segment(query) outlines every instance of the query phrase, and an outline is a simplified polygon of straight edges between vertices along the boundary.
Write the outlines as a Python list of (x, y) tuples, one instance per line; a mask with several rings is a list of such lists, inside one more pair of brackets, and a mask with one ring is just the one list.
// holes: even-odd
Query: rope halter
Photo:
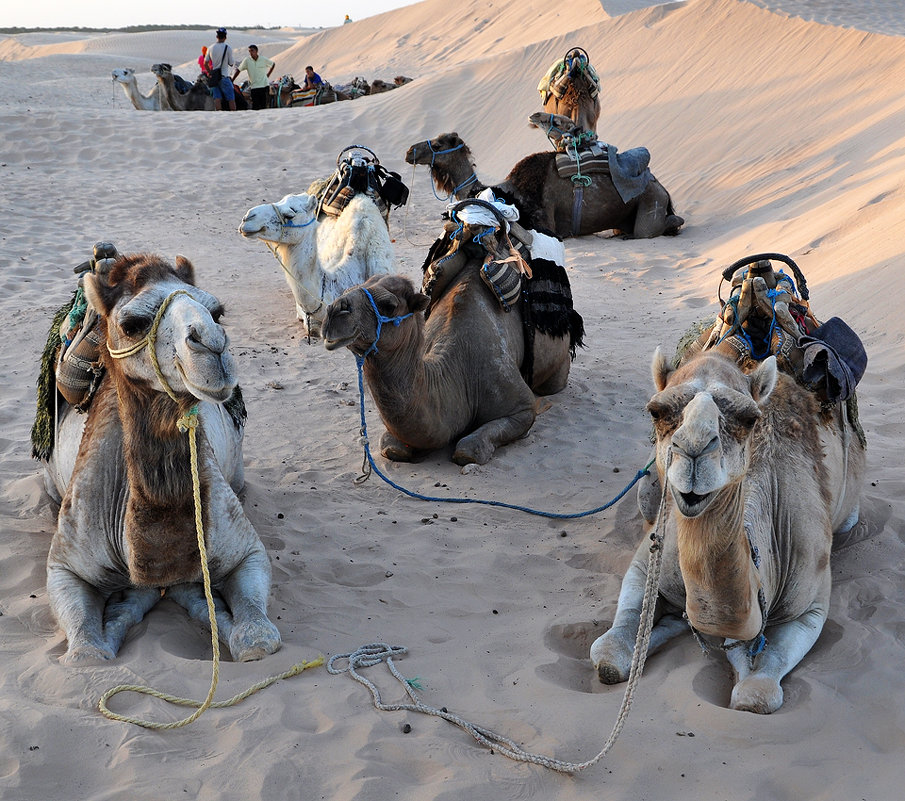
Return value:
[(146, 347), (148, 347), (150, 359), (156, 375), (168, 395), (174, 402), (178, 402), (178, 398), (165, 379), (159, 364), (156, 352), (156, 344), (158, 329), (164, 314), (172, 300), (179, 295), (191, 295), (187, 290), (176, 290), (165, 298), (158, 310), (149, 331), (142, 339), (130, 346), (117, 349), (110, 348), (109, 343), (107, 345), (108, 352), (112, 358), (119, 360), (136, 354)]
[[(478, 180), (475, 172), (473, 171), (471, 176), (454, 188), (446, 198), (441, 198), (437, 193), (431, 179), (431, 188), (435, 198), (443, 202), (447, 202), (460, 191)], [(458, 151), (465, 147), (464, 141), (453, 147), (443, 150), (435, 150), (431, 140), (425, 140), (431, 155), (430, 169), (432, 176), (436, 155), (444, 155)], [(417, 152), (417, 144), (414, 151)]]
[(413, 312), (403, 315), (388, 317), (380, 313), (376, 304), (369, 290), (362, 286), (360, 289), (366, 296), (375, 314), (377, 322), (377, 328), (374, 340), (364, 353), (360, 356), (355, 356), (360, 370), (367, 356), (378, 351), (377, 344), (380, 338), (383, 324), (390, 323), (398, 327), (402, 321), (413, 316)]
[(294, 223), (290, 220), (294, 218), (287, 218), (276, 203), (271, 203), (270, 205), (277, 216), (281, 228), (304, 228), (316, 222), (317, 216), (315, 215), (307, 222), (300, 224)]

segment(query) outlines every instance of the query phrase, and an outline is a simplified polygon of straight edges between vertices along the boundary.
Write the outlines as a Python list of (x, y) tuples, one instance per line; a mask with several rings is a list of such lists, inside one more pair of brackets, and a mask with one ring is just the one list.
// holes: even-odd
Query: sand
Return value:
[[(113, 67), (134, 67), (143, 92), (154, 86), (149, 64), (167, 60), (188, 78), (207, 36), (185, 31), (127, 35), (35, 34), (0, 39), (0, 302), (9, 337), (0, 354), (0, 527), (0, 799), (289, 799), (458, 801), (462, 799), (888, 800), (899, 797), (905, 774), (905, 626), (905, 510), (902, 277), (905, 155), (905, 43), (897, 2), (825, 3), (694, 0), (645, 8), (643, 3), (429, 1), (323, 33), (231, 31), (230, 40), (239, 50), (255, 40), (282, 73), (300, 74), (307, 62), (333, 82), (407, 74), (416, 80), (394, 93), (318, 108), (198, 115), (138, 112), (109, 77)], [(616, 496), (648, 459), (650, 355), (716, 306), (720, 269), (759, 250), (788, 253), (804, 270), (819, 317), (843, 317), (862, 337), (871, 358), (858, 395), (869, 447), (861, 520), (851, 544), (835, 553), (830, 617), (816, 646), (785, 681), (785, 706), (767, 718), (728, 710), (731, 673), (722, 655), (703, 656), (691, 636), (678, 639), (648, 661), (627, 725), (609, 756), (573, 778), (496, 755), (437, 717), (375, 710), (365, 687), (319, 668), (279, 683), (232, 709), (212, 710), (187, 729), (160, 733), (106, 720), (96, 711), (98, 696), (116, 683), (142, 683), (177, 695), (204, 698), (210, 677), (210, 643), (204, 631), (166, 600), (137, 625), (112, 664), (71, 669), (58, 664), (66, 645), (49, 612), (43, 567), (57, 516), (29, 447), (38, 360), (51, 315), (71, 295), (75, 267), (101, 238), (123, 249), (190, 257), (201, 284), (221, 298), (248, 408), (245, 509), (273, 559), (271, 614), (284, 639), (284, 649), (259, 663), (222, 663), (220, 699), (304, 659), (341, 654), (376, 640), (406, 646), (398, 669), (420, 681), (423, 700), (513, 738), (529, 750), (579, 762), (598, 753), (615, 720), (624, 688), (600, 685), (587, 659), (588, 644), (611, 622), (621, 578), (642, 531), (633, 493), (605, 513), (566, 522), (497, 508), (411, 500), (375, 477), (356, 485), (361, 461), (354, 358), (304, 341), (279, 267), (260, 242), (243, 240), (235, 231), (246, 209), (303, 189), (331, 170), (342, 146), (365, 143), (412, 186), (409, 204), (390, 218), (400, 272), (416, 278), (444, 207), (432, 195), (426, 169), (403, 164), (409, 144), (454, 129), (470, 144), (484, 182), (499, 180), (520, 157), (548, 145), (525, 121), (539, 106), (535, 85), (548, 66), (574, 44), (586, 48), (604, 83), (600, 135), (623, 149), (643, 144), (686, 223), (679, 237), (634, 241), (598, 235), (566, 240), (567, 269), (588, 333), (568, 383), (525, 438), (500, 450), (488, 465), (463, 472), (441, 451), (413, 465), (378, 463), (394, 481), (425, 495), (495, 499), (563, 514), (592, 509)], [(119, 696), (110, 703), (118, 711), (170, 722), (183, 711), (144, 697)], [(369, 673), (389, 701), (403, 696), (382, 665)], [(382, 429), (368, 397), (371, 438)]]

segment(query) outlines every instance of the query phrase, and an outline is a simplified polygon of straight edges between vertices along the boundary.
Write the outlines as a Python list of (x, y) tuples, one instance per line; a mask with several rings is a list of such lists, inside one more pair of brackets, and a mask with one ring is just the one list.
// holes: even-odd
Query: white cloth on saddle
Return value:
[[(488, 226), (499, 229), (499, 221), (492, 211), (477, 205), (469, 205), (456, 209), (458, 201), (448, 205), (447, 209), (451, 212), (455, 210), (456, 218), (467, 224)], [(506, 204), (494, 196), (492, 189), (488, 188), (477, 194), (476, 199), (491, 203), (497, 208), (500, 214), (507, 222), (506, 228), (508, 232), (508, 221), (516, 221), (520, 218), (518, 210), (515, 206)]]

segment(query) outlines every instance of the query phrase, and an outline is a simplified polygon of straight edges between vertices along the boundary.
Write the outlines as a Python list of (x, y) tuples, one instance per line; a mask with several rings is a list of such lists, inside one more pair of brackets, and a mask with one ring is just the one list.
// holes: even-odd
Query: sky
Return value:
[(51, 27), (116, 28), (146, 24), (205, 24), (215, 28), (220, 26), (241, 28), (254, 27), (328, 27), (341, 24), (346, 14), (356, 21), (390, 10), (413, 4), (416, 0), (268, 0), (259, 4), (243, 0), (220, 0), (219, 4), (193, 3), (183, 0), (156, 0), (138, 3), (107, 0), (4, 0), (0, 5), (0, 27)]

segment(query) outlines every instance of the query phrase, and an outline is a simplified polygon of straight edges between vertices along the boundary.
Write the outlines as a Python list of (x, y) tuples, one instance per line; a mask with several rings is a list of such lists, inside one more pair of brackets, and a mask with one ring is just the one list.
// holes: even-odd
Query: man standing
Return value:
[(226, 28), (219, 28), (216, 32), (217, 42), (208, 49), (206, 60), (214, 77), (219, 75), (220, 80), (211, 85), (212, 94), (215, 100), (215, 106), (217, 110), (221, 110), (224, 98), (228, 102), (228, 106), (231, 111), (236, 111), (235, 96), (232, 81), (229, 76), (229, 67), (234, 66), (233, 52), (231, 47), (226, 43), (227, 33)]
[(269, 78), (274, 68), (275, 64), (272, 60), (259, 56), (258, 46), (253, 44), (248, 46), (248, 56), (240, 63), (232, 77), (233, 83), (241, 71), (246, 71), (249, 77), (249, 85), (253, 110), (258, 110), (268, 107)]

